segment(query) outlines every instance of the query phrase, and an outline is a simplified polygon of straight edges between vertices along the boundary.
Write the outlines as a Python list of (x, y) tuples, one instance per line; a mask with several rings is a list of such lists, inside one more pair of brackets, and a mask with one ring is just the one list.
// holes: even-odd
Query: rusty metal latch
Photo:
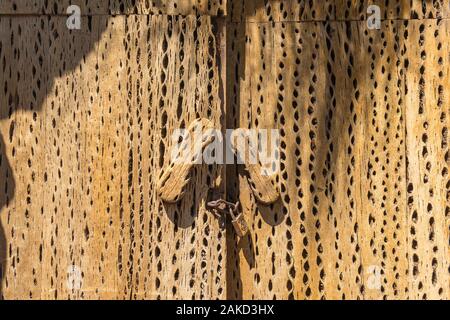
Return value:
[(207, 203), (208, 208), (215, 210), (220, 213), (225, 215), (229, 214), (232, 218), (232, 224), (236, 232), (239, 237), (243, 237), (247, 234), (249, 230), (248, 225), (245, 219), (243, 213), (239, 211), (241, 207), (240, 202), (234, 203), (229, 202), (222, 199), (218, 199), (220, 200), (211, 201)]

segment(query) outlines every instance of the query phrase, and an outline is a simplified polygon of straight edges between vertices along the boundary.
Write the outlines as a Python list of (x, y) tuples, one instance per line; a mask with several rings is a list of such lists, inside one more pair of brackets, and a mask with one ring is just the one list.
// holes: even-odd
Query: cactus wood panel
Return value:
[[(51, 299), (261, 298), (332, 299), (449, 299), (450, 215), (449, 144), (450, 26), (446, 1), (247, 0), (139, 1), (78, 1), (83, 13), (82, 30), (68, 31), (63, 13), (71, 1), (13, 0), (0, 3), (0, 298)], [(256, 201), (243, 166), (229, 166), (224, 177), (220, 167), (196, 165), (184, 196), (178, 204), (162, 204), (156, 189), (160, 173), (170, 164), (173, 131), (204, 117), (220, 128), (223, 121), (228, 128), (279, 128), (281, 167), (276, 182), (282, 198), (269, 206)], [(251, 232), (240, 240), (231, 228), (204, 207), (214, 187), (221, 197), (240, 201)], [(382, 30), (367, 30), (365, 19), (368, 4), (381, 5)], [(217, 34), (226, 27), (226, 44)], [(211, 17), (228, 13), (228, 21)]]
[(401, 1), (395, 0), (323, 0), (319, 1), (299, 0), (154, 0), (81, 0), (77, 1), (61, 0), (4, 0), (0, 5), (0, 14), (65, 14), (67, 7), (74, 4), (80, 6), (83, 14), (156, 14), (187, 15), (229, 15), (231, 20), (236, 22), (243, 21), (265, 22), (270, 21), (304, 21), (357, 20), (366, 19), (368, 5), (378, 5), (381, 9), (381, 18), (386, 19), (408, 19), (441, 18), (448, 17), (450, 6), (446, 0), (405, 0)]
[(229, 73), (228, 89), (231, 103), (239, 107), (236, 122), (242, 127), (263, 128), (267, 126), (279, 128), (281, 133), (281, 171), (278, 178), (283, 200), (271, 206), (260, 205), (249, 190), (248, 178), (241, 174), (238, 195), (251, 230), (235, 250), (230, 251), (237, 263), (230, 265), (229, 296), (236, 298), (318, 299), (449, 298), (449, 261), (448, 156), (449, 96), (445, 89), (449, 84), (448, 44), (450, 24), (445, 20), (384, 21), (381, 31), (368, 31), (364, 22), (290, 23), (259, 23), (237, 24), (230, 28)]
[(83, 15), (98, 14), (104, 15), (111, 14), (160, 14), (183, 15), (224, 15), (226, 11), (226, 0), (77, 0), (3, 0), (0, 4), (0, 14), (66, 14), (67, 8), (71, 5), (78, 5)]
[(218, 173), (215, 167), (197, 166), (183, 201), (175, 205), (163, 205), (156, 196), (156, 182), (162, 168), (170, 162), (171, 133), (200, 117), (208, 118), (220, 127), (221, 105), (218, 97), (219, 73), (216, 62), (216, 51), (210, 18), (153, 16), (83, 18), (84, 30), (72, 32), (65, 27), (65, 18), (4, 17), (0, 19), (0, 53), (3, 70), (1, 74), (1, 178), (2, 190), (0, 218), (2, 230), (1, 253), (2, 295), (7, 298), (43, 298), (47, 299), (86, 298), (225, 298), (225, 235), (217, 218), (205, 209), (206, 196)]
[(381, 19), (408, 19), (441, 18), (448, 17), (450, 6), (448, 2), (444, 0), (433, 1), (431, 0), (414, 0), (410, 1), (404, 0), (400, 1), (396, 0), (323, 0), (319, 1), (297, 0), (255, 0), (251, 1), (233, 0), (228, 0), (228, 14), (231, 20), (236, 22), (241, 21), (263, 22), (274, 21), (317, 21), (350, 20), (365, 20), (367, 17), (367, 10), (370, 5), (378, 5), (381, 10)]

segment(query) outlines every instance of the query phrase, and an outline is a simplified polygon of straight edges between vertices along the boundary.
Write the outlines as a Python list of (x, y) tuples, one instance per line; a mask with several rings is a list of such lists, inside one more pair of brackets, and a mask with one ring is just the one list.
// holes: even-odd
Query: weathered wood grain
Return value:
[[(239, 1), (82, 1), (82, 31), (68, 31), (64, 14), (69, 1), (11, 1), (0, 3), (0, 297), (32, 299), (166, 299), (170, 298), (347, 299), (449, 299), (449, 287), (449, 118), (449, 9), (444, 1), (305, 1), (301, 0)], [(200, 118), (209, 119), (217, 128), (280, 129), (281, 166), (276, 181), (282, 199), (268, 206), (257, 201), (243, 166), (195, 166), (183, 200), (175, 204), (163, 204), (156, 189), (158, 178), (171, 161), (172, 133)], [(251, 232), (242, 238), (204, 207), (216, 188), (214, 197), (241, 200), (243, 212)], [(365, 15), (368, 4), (380, 4), (383, 20), (381, 30), (367, 30)], [(218, 44), (226, 46), (226, 55), (219, 56)], [(226, 28), (226, 42), (218, 36)]]
[(448, 292), (448, 249), (447, 176), (448, 124), (445, 88), (448, 84), (448, 69), (445, 39), (448, 33), (448, 21), (427, 20), (384, 21), (381, 30), (368, 31), (364, 22), (290, 23), (250, 23), (234, 25), (236, 35), (243, 30), (245, 36), (236, 37), (231, 44), (231, 69), (240, 73), (229, 77), (230, 101), (239, 101), (240, 126), (257, 126), (269, 117), (281, 131), (281, 171), (278, 178), (283, 201), (273, 206), (261, 206), (248, 189), (248, 182), (243, 174), (240, 180), (239, 197), (250, 225), (250, 238), (240, 242), (235, 253), (239, 258), (232, 277), (235, 290), (231, 292), (235, 298), (362, 299), (447, 298)]
[(428, 0), (398, 1), (396, 0), (376, 0), (372, 1), (364, 0), (326, 0), (318, 1), (296, 0), (258, 0), (250, 1), (228, 0), (228, 8), (227, 13), (231, 20), (235, 22), (265, 22), (274, 21), (279, 22), (283, 21), (287, 22), (314, 21), (336, 21), (367, 20), (367, 10), (370, 5), (378, 5), (381, 10), (381, 19), (416, 19), (443, 18), (448, 17), (450, 10), (450, 6), (447, 1), (441, 0), (436, 1)]
[[(219, 97), (219, 71), (217, 66), (215, 42), (210, 17), (133, 16), (128, 18), (121, 16), (116, 18), (102, 17), (83, 18), (82, 31), (69, 31), (65, 26), (65, 17), (37, 18), (2, 17), (1, 52), (4, 71), (1, 77), (2, 93), (2, 154), (1, 165), (3, 193), (1, 214), (2, 232), (2, 271), (5, 275), (1, 293), (7, 298), (81, 299), (140, 298), (210, 298), (225, 297), (225, 236), (221, 221), (205, 209), (209, 187), (214, 186), (219, 172), (216, 166), (196, 166), (184, 201), (175, 205), (164, 205), (157, 196), (156, 183), (162, 169), (170, 161), (171, 133), (199, 117), (207, 118), (220, 128), (222, 109)], [(26, 41), (19, 41), (21, 33), (30, 38)]]
[(237, 22), (244, 21), (262, 22), (275, 21), (306, 21), (365, 20), (367, 16), (367, 8), (371, 5), (378, 5), (381, 9), (381, 18), (386, 19), (419, 19), (444, 18), (449, 16), (450, 6), (445, 0), (415, 0), (411, 1), (385, 0), (375, 0), (371, 1), (365, 0), (328, 0), (318, 1), (296, 0), (254, 0), (250, 1), (236, 0), (131, 0), (85, 0), (81, 1), (57, 0), (48, 1), (42, 0), (7, 0), (0, 3), (0, 14), (66, 14), (67, 8), (71, 5), (78, 5), (81, 9), (83, 15), (132, 14), (154, 14), (187, 15), (229, 16), (231, 21)]
[[(225, 236), (218, 220), (204, 208), (209, 190), (215, 181), (217, 167), (197, 166), (192, 174), (192, 179), (181, 202), (174, 205), (165, 205), (157, 196), (156, 184), (160, 173), (170, 162), (170, 152), (173, 142), (171, 136), (175, 129), (185, 128), (196, 118), (207, 118), (218, 126), (221, 116), (218, 86), (219, 73), (217, 68), (215, 42), (209, 17), (189, 18), (156, 16), (151, 18), (143, 17), (130, 17), (127, 22), (130, 27), (131, 36), (127, 43), (131, 51), (131, 60), (127, 84), (136, 86), (128, 100), (128, 130), (130, 144), (127, 151), (130, 155), (128, 168), (130, 177), (130, 195), (136, 198), (130, 203), (135, 222), (135, 240), (137, 245), (130, 250), (144, 250), (141, 261), (134, 261), (136, 285), (142, 286), (147, 285), (150, 289), (135, 289), (136, 294), (144, 298), (209, 298), (225, 296), (225, 271), (222, 265), (225, 258)], [(150, 208), (142, 206), (150, 194)], [(139, 232), (149, 236), (145, 239), (139, 239)], [(148, 183), (148, 192), (140, 191)], [(135, 251), (132, 256), (136, 260), (139, 256)], [(143, 263), (150, 256), (151, 264)], [(150, 130), (145, 130), (145, 126), (152, 126)], [(143, 110), (134, 106), (143, 105)], [(139, 142), (142, 138), (142, 150)]]
[(405, 85), (403, 92), (406, 105), (406, 123), (407, 141), (406, 145), (408, 206), (407, 214), (408, 228), (409, 289), (411, 298), (418, 299), (446, 299), (449, 294), (449, 197), (449, 180), (448, 175), (449, 153), (448, 145), (449, 109), (449, 95), (446, 89), (449, 85), (449, 67), (448, 42), (450, 27), (448, 21), (423, 20), (425, 21), (404, 22), (402, 31), (406, 44), (402, 51)]
[(83, 15), (132, 14), (157, 14), (180, 15), (209, 15), (213, 16), (220, 15), (224, 15), (226, 11), (226, 0), (79, 0), (75, 1), (71, 0), (6, 0), (0, 3), (0, 14), (48, 14), (52, 15), (59, 14), (66, 14), (67, 8), (71, 5), (75, 5), (79, 6)]
[(48, 68), (45, 53), (48, 47), (47, 22), (40, 18), (21, 19), (1, 18), (1, 50), (2, 70), (0, 78), (2, 90), (1, 98), (2, 172), (2, 200), (0, 208), (1, 239), (1, 258), (3, 281), (0, 295), (39, 299), (41, 290), (42, 246), (44, 193), (41, 187), (44, 179), (43, 173), (45, 162), (45, 138), (44, 117), (40, 112), (40, 104), (46, 96), (46, 87)]
[[(360, 164), (362, 168), (361, 187), (363, 191), (361, 202), (362, 208), (358, 217), (358, 238), (361, 249), (362, 264), (364, 273), (364, 298), (369, 299), (408, 299), (407, 223), (406, 208), (406, 122), (407, 116), (404, 95), (404, 74), (401, 69), (401, 48), (406, 44), (398, 35), (402, 29), (401, 21), (387, 21), (382, 23), (383, 32), (361, 30), (363, 50), (359, 54), (359, 65), (365, 65), (362, 81), (358, 82), (358, 90), (362, 95), (361, 122), (361, 134), (365, 141), (361, 156)], [(380, 272), (380, 279), (374, 282), (376, 273)]]

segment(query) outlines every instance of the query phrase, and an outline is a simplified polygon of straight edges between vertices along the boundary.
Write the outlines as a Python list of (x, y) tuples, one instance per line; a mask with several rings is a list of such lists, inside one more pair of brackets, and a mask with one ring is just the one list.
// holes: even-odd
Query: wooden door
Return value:
[(235, 251), (229, 250), (236, 263), (230, 265), (229, 296), (236, 298), (317, 299), (446, 299), (449, 295), (448, 132), (449, 120), (449, 96), (445, 89), (449, 84), (448, 42), (450, 26), (447, 21), (437, 19), (449, 14), (443, 3), (437, 7), (427, 3), (422, 7), (418, 6), (421, 1), (412, 1), (407, 8), (396, 2), (385, 6), (381, 3), (383, 22), (380, 30), (368, 30), (365, 18), (366, 3), (337, 4), (332, 1), (314, 2), (313, 8), (299, 1), (256, 1), (251, 5), (246, 3), (234, 8), (228, 56), (230, 102), (234, 101), (237, 116), (233, 120), (237, 126), (248, 128), (279, 128), (281, 136), (281, 169), (276, 178), (281, 198), (272, 205), (260, 204), (251, 191), (249, 176), (241, 167), (234, 196), (241, 201), (244, 213), (250, 225), (250, 234), (239, 241)]
[[(74, 1), (14, 0), (0, 2), (0, 297), (11, 299), (245, 299), (449, 299), (449, 115), (449, 8), (444, 1), (253, 0), (81, 1), (81, 30), (67, 30), (65, 12)], [(280, 197), (274, 204), (262, 204), (252, 191), (252, 183), (244, 165), (196, 165), (182, 201), (172, 205), (162, 202), (157, 191), (159, 174), (170, 164), (174, 132), (200, 118), (210, 119), (217, 129), (279, 129), (280, 170), (274, 178)], [(251, 231), (244, 237), (237, 237), (228, 218), (227, 224), (205, 208), (211, 195), (239, 202)], [(372, 4), (381, 6), (381, 30), (367, 29), (367, 7)]]
[[(66, 4), (59, 2), (14, 1), (13, 7), (2, 3), (0, 21), (1, 103), (1, 227), (0, 260), (2, 279), (1, 294), (4, 298), (57, 299), (155, 299), (160, 298), (213, 299), (226, 297), (226, 238), (223, 223), (204, 207), (211, 188), (216, 188), (220, 196), (222, 188), (218, 166), (196, 166), (182, 202), (171, 205), (163, 203), (157, 195), (156, 184), (161, 171), (170, 163), (173, 130), (186, 127), (197, 118), (208, 118), (220, 130), (224, 112), (219, 92), (220, 75), (218, 46), (211, 17), (219, 12), (220, 4), (197, 3), (193, 7), (172, 1), (160, 7), (145, 8), (139, 1), (134, 8), (129, 3), (101, 2), (82, 8), (81, 30), (68, 30), (65, 17), (53, 14), (65, 13)], [(123, 13), (140, 13), (127, 16)]]

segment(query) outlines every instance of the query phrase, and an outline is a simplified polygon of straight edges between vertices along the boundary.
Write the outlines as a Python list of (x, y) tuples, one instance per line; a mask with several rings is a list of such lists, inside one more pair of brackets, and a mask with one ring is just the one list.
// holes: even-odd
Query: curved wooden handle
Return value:
[(168, 203), (175, 203), (181, 200), (184, 195), (186, 186), (190, 180), (190, 174), (193, 167), (202, 155), (205, 148), (215, 140), (215, 136), (209, 131), (215, 127), (212, 122), (206, 119), (197, 119), (190, 124), (182, 141), (178, 147), (178, 151), (176, 155), (172, 155), (172, 158), (168, 167), (163, 170), (160, 176), (157, 186), (158, 193), (161, 199)]
[[(266, 171), (259, 158), (255, 153), (257, 146), (253, 146), (248, 136), (240, 136), (241, 139), (244, 139), (246, 146), (244, 149), (252, 159), (256, 159), (258, 163), (250, 163), (245, 160), (245, 168), (249, 175), (249, 182), (253, 192), (258, 201), (266, 205), (274, 204), (279, 199), (280, 195), (279, 189), (277, 188), (274, 177), (264, 173)], [(233, 137), (231, 143), (232, 149), (236, 155), (241, 156), (239, 147), (236, 143), (238, 137)], [(246, 159), (245, 154), (242, 158)]]

